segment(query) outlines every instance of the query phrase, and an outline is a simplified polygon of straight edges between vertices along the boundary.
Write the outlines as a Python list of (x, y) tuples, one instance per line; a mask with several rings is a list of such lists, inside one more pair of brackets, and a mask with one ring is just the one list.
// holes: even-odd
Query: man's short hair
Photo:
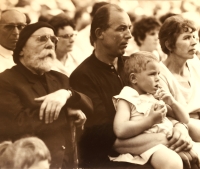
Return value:
[[(198, 25), (194, 22), (191, 20), (186, 19), (184, 18), (180, 15), (174, 15), (176, 16), (172, 16), (168, 18), (167, 18), (161, 27), (159, 33), (159, 39), (162, 50), (165, 54), (169, 54), (170, 52), (170, 48), (172, 51), (175, 47), (176, 42), (178, 37), (181, 33), (189, 31), (191, 32), (198, 31), (199, 29)], [(168, 42), (168, 47), (166, 47), (166, 42)]]
[(118, 12), (123, 12), (124, 10), (117, 5), (113, 4), (106, 4), (108, 5), (104, 5), (98, 9), (94, 16), (91, 24), (90, 37), (90, 41), (92, 46), (94, 46), (94, 43), (97, 39), (95, 32), (97, 28), (99, 28), (105, 31), (109, 26), (110, 11), (113, 10), (120, 11)]
[(160, 25), (160, 23), (156, 18), (152, 17), (145, 17), (141, 19), (140, 20), (135, 22), (134, 25), (133, 29), (132, 34), (138, 46), (141, 46), (140, 40), (144, 40), (146, 37), (146, 33), (147, 33), (152, 30), (159, 28), (160, 28), (161, 23)]
[(110, 4), (107, 2), (101, 1), (103, 2), (97, 2), (93, 5), (92, 10), (90, 14), (91, 17), (93, 18), (97, 10), (104, 5)]
[(65, 13), (61, 13), (55, 16), (50, 19), (49, 24), (53, 26), (55, 30), (55, 35), (58, 35), (58, 30), (61, 29), (62, 29), (66, 26), (71, 26), (75, 31), (75, 25), (73, 20), (72, 20), (68, 17), (67, 16)]
[(124, 71), (125, 83), (128, 85), (130, 85), (129, 77), (131, 73), (140, 73), (145, 70), (146, 70), (146, 67), (147, 63), (152, 62), (150, 61), (155, 61), (159, 62), (158, 58), (152, 53), (150, 52), (144, 51), (140, 51), (135, 53), (134, 53), (130, 55), (131, 56), (127, 58), (129, 59), (126, 59), (124, 66)]

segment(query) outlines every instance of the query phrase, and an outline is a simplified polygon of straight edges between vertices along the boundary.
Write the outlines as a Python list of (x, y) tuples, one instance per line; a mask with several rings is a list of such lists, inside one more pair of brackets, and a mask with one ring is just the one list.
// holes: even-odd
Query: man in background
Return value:
[(2, 11), (0, 21), (0, 72), (2, 72), (6, 69), (10, 68), (15, 65), (12, 55), (19, 37), (19, 34), (21, 31), (26, 25), (26, 15), (14, 9), (10, 9), (8, 10)]

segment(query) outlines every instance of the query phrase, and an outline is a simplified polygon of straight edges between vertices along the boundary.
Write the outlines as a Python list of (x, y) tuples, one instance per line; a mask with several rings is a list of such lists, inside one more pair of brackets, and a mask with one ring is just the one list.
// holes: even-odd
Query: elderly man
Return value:
[(11, 67), (16, 64), (13, 61), (13, 56), (12, 58), (13, 51), (15, 48), (16, 44), (18, 40), (20, 31), (25, 27), (26, 23), (26, 18), (25, 14), (13, 9), (8, 9), (10, 10), (6, 10), (1, 13), (0, 24), (0, 72), (2, 72), (6, 69), (11, 68)]
[[(72, 87), (78, 91), (82, 92), (91, 98), (94, 106), (94, 113), (91, 115), (86, 114), (87, 120), (84, 132), (80, 139), (80, 144), (79, 146), (81, 167), (96, 168), (109, 168), (118, 167), (125, 168), (125, 164), (121, 164), (120, 162), (109, 162), (108, 155), (115, 156), (118, 154), (112, 151), (113, 149), (119, 153), (141, 154), (148, 149), (158, 144), (167, 144), (175, 150), (177, 148), (191, 148), (190, 140), (191, 140), (185, 127), (185, 126), (179, 123), (174, 128), (174, 133), (167, 138), (162, 133), (150, 134), (142, 134), (133, 138), (121, 139), (117, 139), (113, 131), (113, 121), (115, 114), (115, 110), (112, 101), (113, 96), (118, 94), (126, 83), (123, 79), (123, 73), (124, 57), (122, 57), (124, 53), (131, 35), (130, 29), (131, 27), (131, 22), (127, 13), (122, 9), (116, 5), (109, 4), (101, 7), (95, 14), (91, 26), (90, 36), (91, 42), (95, 49), (91, 56), (90, 56), (80, 64), (70, 76), (70, 83)], [(134, 168), (140, 168), (140, 166), (128, 166)], [(177, 129), (179, 126), (182, 130), (180, 131)], [(141, 166), (142, 169), (148, 166)], [(188, 134), (182, 134), (182, 131)]]
[[(49, 149), (52, 157), (51, 168), (60, 168), (67, 165), (73, 167), (70, 162), (73, 162), (72, 155), (70, 157), (71, 140), (69, 123), (69, 116), (74, 117), (76, 125), (83, 125), (86, 119), (83, 112), (92, 112), (92, 107), (90, 99), (83, 94), (77, 92), (70, 88), (67, 76), (55, 71), (50, 71), (55, 58), (55, 47), (57, 42), (57, 38), (54, 35), (53, 27), (46, 23), (42, 22), (36, 22), (38, 23), (31, 24), (27, 26), (22, 30), (13, 55), (14, 61), (17, 65), (7, 70), (0, 74), (0, 141), (9, 140), (7, 139), (15, 140), (21, 137), (28, 135), (36, 136), (43, 140)], [(81, 109), (82, 111), (79, 110), (75, 111), (75, 109)], [(68, 154), (68, 157), (64, 156)]]

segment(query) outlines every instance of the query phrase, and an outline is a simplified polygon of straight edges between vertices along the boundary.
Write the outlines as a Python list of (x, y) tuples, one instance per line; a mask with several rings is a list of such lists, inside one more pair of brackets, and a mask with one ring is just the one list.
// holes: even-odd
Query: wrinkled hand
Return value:
[(70, 94), (67, 90), (63, 89), (61, 89), (59, 90), (42, 97), (36, 98), (35, 97), (35, 101), (39, 102), (43, 102), (42, 103), (40, 107), (39, 117), (41, 121), (45, 116), (45, 123), (51, 123), (58, 118), (60, 112), (62, 108), (66, 103), (70, 96)]
[[(172, 132), (169, 132), (167, 135), (167, 139), (169, 140), (168, 145), (169, 148), (177, 152), (177, 153), (183, 151), (189, 151), (192, 147), (193, 143), (192, 140), (187, 131), (183, 131), (182, 129), (175, 127), (174, 127)], [(184, 126), (183, 128), (185, 128)], [(186, 128), (185, 130), (187, 130)]]
[(84, 124), (85, 123), (87, 118), (86, 117), (84, 113), (80, 110), (75, 109), (67, 108), (68, 112), (68, 116), (69, 116), (73, 119), (76, 126), (78, 127), (82, 127), (83, 130)]
[(163, 100), (164, 102), (170, 106), (174, 103), (175, 99), (174, 98), (171, 94), (171, 93), (165, 91), (164, 89), (160, 88), (159, 88), (154, 96), (155, 98), (159, 100)]
[(153, 124), (157, 124), (162, 122), (163, 119), (166, 115), (166, 109), (164, 105), (160, 105), (154, 104), (151, 106), (151, 108), (150, 112), (149, 117), (152, 118)]

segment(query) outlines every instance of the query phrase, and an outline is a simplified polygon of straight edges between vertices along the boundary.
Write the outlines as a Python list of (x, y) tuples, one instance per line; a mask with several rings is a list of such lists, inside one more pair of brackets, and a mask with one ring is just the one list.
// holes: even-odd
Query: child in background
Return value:
[(23, 138), (18, 140), (13, 143), (9, 141), (5, 141), (0, 144), (0, 168), (3, 169), (49, 169), (51, 158), (51, 157), (50, 153), (47, 147), (44, 143), (43, 141), (36, 137), (26, 137), (28, 138)]
[[(119, 95), (113, 97), (113, 102), (116, 109), (116, 114), (114, 120), (114, 131), (116, 135), (119, 139), (126, 139), (137, 136), (142, 133), (163, 133), (167, 135), (172, 131), (173, 125), (171, 121), (166, 117), (166, 113), (170, 112), (169, 113), (172, 117), (176, 117), (177, 120), (182, 123), (187, 124), (189, 120), (189, 115), (184, 110), (178, 102), (173, 98), (171, 94), (166, 92), (159, 87), (159, 62), (157, 58), (150, 52), (141, 51), (131, 55), (126, 61), (124, 67), (125, 76), (128, 85), (123, 88)], [(110, 157), (110, 160), (115, 161), (121, 161), (139, 164), (143, 165), (149, 161), (155, 169), (183, 169), (183, 164), (181, 159), (177, 153), (166, 146), (161, 144), (159, 144), (151, 148), (140, 155), (122, 154), (117, 157)], [(198, 155), (194, 149), (196, 149), (196, 144), (190, 151), (191, 156), (197, 158), (197, 163), (199, 166), (199, 159)]]

